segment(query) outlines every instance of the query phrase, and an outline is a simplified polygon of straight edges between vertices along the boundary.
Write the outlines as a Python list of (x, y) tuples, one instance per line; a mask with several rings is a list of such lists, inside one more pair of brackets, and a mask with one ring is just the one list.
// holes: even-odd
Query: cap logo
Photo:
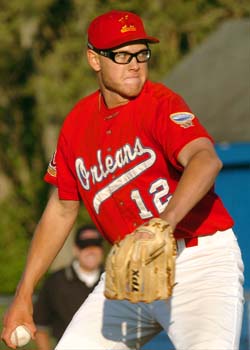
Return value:
[(126, 22), (128, 21), (128, 15), (126, 15), (122, 17), (118, 20), (122, 25), (121, 29), (121, 33), (124, 33), (132, 31), (136, 31), (136, 27), (132, 24), (129, 24), (129, 26)]

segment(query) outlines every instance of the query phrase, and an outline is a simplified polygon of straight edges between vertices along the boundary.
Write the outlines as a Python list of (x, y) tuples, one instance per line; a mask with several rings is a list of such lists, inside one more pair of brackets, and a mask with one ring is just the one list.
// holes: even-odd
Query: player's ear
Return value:
[(95, 72), (99, 72), (100, 70), (100, 62), (99, 55), (97, 53), (90, 49), (87, 49), (87, 57), (89, 65), (90, 65)]

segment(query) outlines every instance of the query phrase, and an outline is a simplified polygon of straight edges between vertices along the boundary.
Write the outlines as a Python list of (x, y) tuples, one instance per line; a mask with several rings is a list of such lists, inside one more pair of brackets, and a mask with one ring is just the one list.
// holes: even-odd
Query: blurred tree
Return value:
[[(1, 293), (13, 292), (24, 264), (28, 244), (48, 196), (49, 188), (42, 180), (48, 161), (54, 149), (60, 125), (68, 112), (79, 99), (96, 88), (94, 76), (88, 67), (85, 57), (86, 31), (89, 21), (97, 15), (114, 8), (136, 12), (144, 18), (147, 31), (160, 38), (162, 44), (152, 46), (153, 51), (150, 78), (154, 80), (162, 79), (177, 61), (197, 45), (222, 21), (228, 18), (238, 18), (250, 16), (250, 0), (199, 0), (195, 1), (179, 0), (145, 0), (142, 7), (142, 0), (92, 0), (36, 0), (38, 1), (0, 0), (0, 38), (1, 42), (0, 53), (0, 229), (0, 259)], [(90, 220), (83, 208), (79, 219)]]

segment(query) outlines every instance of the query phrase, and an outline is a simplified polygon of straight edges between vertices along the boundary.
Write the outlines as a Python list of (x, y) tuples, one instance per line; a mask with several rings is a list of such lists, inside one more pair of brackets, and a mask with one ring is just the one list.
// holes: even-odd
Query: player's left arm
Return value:
[(169, 222), (173, 229), (186, 215), (205, 195), (213, 185), (218, 174), (222, 167), (222, 162), (218, 157), (211, 141), (207, 138), (201, 137), (190, 142), (182, 148), (177, 157), (179, 163), (183, 166), (184, 170), (182, 176), (176, 189), (167, 207), (161, 215), (161, 218)]

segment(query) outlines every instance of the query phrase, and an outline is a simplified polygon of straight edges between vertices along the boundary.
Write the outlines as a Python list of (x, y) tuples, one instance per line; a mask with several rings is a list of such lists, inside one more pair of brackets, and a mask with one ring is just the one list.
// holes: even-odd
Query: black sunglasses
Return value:
[(141, 50), (135, 53), (131, 53), (126, 51), (120, 51), (116, 52), (109, 50), (100, 50), (95, 48), (91, 45), (88, 45), (88, 47), (97, 53), (112, 60), (114, 62), (118, 64), (129, 64), (134, 57), (135, 57), (138, 63), (143, 63), (148, 62), (151, 56), (151, 51), (149, 48)]

